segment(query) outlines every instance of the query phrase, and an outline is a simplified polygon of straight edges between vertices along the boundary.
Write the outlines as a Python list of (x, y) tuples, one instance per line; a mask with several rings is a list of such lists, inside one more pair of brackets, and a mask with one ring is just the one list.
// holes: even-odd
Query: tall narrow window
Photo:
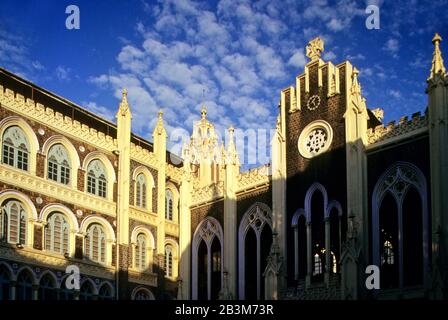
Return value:
[(94, 289), (92, 285), (89, 281), (85, 281), (82, 285), (80, 289), (79, 301), (80, 300), (93, 300), (94, 293)]
[(61, 144), (54, 144), (50, 149), (47, 156), (48, 162), (48, 179), (64, 184), (69, 184), (70, 180), (71, 167), (70, 166), (70, 160), (66, 148)]
[(17, 126), (11, 126), (5, 130), (2, 139), (2, 161), (3, 163), (28, 172), (29, 162), (29, 155), (30, 149), (28, 140), (25, 134), (21, 128)]
[(16, 300), (32, 300), (32, 290), (33, 292), (32, 285), (33, 285), (32, 281), (32, 277), (29, 272), (30, 271), (24, 270), (17, 276), (16, 295)]
[(87, 230), (87, 234), (85, 240), (85, 256), (90, 260), (95, 262), (104, 263), (106, 262), (106, 236), (104, 230), (102, 226), (98, 224), (91, 224)]
[(69, 252), (69, 225), (64, 215), (60, 213), (53, 213), (48, 219), (47, 224), (45, 228), (45, 248), (46, 250), (61, 254), (65, 254)]
[(137, 236), (137, 243), (135, 249), (135, 267), (140, 270), (144, 270), (147, 269), (147, 256), (146, 252), (147, 248), (146, 243), (147, 243), (146, 238), (146, 236), (142, 233)]
[(99, 290), (98, 295), (98, 300), (112, 300), (112, 290), (110, 286), (106, 284), (103, 284)]
[(2, 241), (8, 242), (14, 244), (26, 244), (26, 220), (27, 218), (26, 213), (21, 203), (12, 199), (11, 201), (6, 202), (3, 207), (2, 213), (0, 217), (1, 223), (1, 234), (0, 234)]
[(165, 200), (165, 218), (168, 220), (173, 220), (173, 194), (171, 190), (167, 189), (166, 191)]
[(0, 301), (5, 301), (10, 299), (10, 275), (8, 271), (5, 266), (1, 265), (0, 266)]
[(136, 185), (136, 206), (144, 208), (148, 207), (147, 206), (147, 184), (145, 174), (141, 173), (137, 176)]
[(38, 300), (56, 300), (57, 296), (56, 287), (53, 279), (48, 274), (44, 275), (40, 281), (40, 283), (38, 293)]
[(317, 252), (314, 256), (314, 268), (313, 275), (318, 275), (322, 274), (323, 270), (322, 265), (322, 261), (320, 256)]
[(107, 176), (105, 168), (103, 163), (99, 160), (94, 160), (89, 163), (87, 170), (87, 192), (101, 197), (106, 198), (107, 194)]
[(165, 264), (164, 262), (165, 276), (168, 277), (172, 277), (173, 275), (173, 250), (171, 245), (167, 245), (166, 247), (165, 245)]

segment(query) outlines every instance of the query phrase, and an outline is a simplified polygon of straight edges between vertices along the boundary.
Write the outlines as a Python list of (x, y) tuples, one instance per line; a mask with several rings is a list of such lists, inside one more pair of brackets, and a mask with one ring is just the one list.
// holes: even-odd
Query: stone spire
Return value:
[(207, 111), (205, 104), (203, 104), (201, 110), (201, 119), (205, 119), (204, 120), (206, 119)]
[(429, 79), (434, 79), (437, 74), (443, 75), (442, 76), (446, 74), (446, 69), (445, 69), (441, 51), (440, 48), (440, 43), (442, 39), (438, 33), (436, 33), (432, 40), (432, 41), (434, 45), (434, 50), (431, 69), (430, 75)]
[(227, 162), (228, 164), (232, 164), (239, 165), (239, 160), (238, 153), (236, 147), (236, 145), (234, 139), (234, 129), (231, 125), (228, 129), (228, 133), (229, 141), (227, 151)]
[(154, 132), (155, 135), (157, 133), (159, 135), (160, 135), (165, 133), (166, 135), (166, 131), (164, 127), (163, 116), (163, 111), (161, 110), (159, 110), (158, 114), (158, 118)]
[(353, 69), (352, 78), (352, 86), (351, 88), (352, 94), (357, 94), (361, 95), (361, 86), (359, 83), (358, 78), (359, 72), (357, 68), (355, 68)]
[(119, 108), (117, 115), (117, 117), (121, 115), (122, 116), (126, 116), (124, 115), (130, 114), (130, 110), (129, 105), (127, 99), (127, 90), (124, 88), (122, 91), (122, 99), (120, 103)]

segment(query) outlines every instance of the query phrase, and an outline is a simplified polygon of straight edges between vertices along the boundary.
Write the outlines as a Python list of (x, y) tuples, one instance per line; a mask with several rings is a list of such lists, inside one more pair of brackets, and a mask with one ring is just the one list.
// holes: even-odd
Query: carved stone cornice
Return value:
[(83, 208), (88, 209), (114, 217), (116, 216), (116, 205), (114, 202), (71, 188), (27, 173), (2, 164), (0, 164), (0, 181), (13, 185), (16, 187), (35, 192), (51, 197), (56, 198), (62, 202), (67, 202)]

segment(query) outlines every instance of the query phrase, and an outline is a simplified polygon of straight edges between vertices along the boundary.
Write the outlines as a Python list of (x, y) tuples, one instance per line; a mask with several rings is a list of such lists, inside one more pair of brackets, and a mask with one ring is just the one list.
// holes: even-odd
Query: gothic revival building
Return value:
[[(1, 147), (0, 186), (0, 299), (373, 299), (448, 298), (448, 78), (439, 47), (441, 39), (437, 34), (433, 40), (435, 48), (427, 88), (428, 106), (424, 115), (417, 113), (384, 126), (382, 109), (368, 109), (358, 79), (358, 70), (348, 61), (335, 65), (320, 58), (325, 45), (319, 37), (307, 45), (308, 62), (292, 86), (281, 91), (278, 117), (272, 145), (272, 164), (241, 173), (232, 127), (228, 129), (228, 144), (221, 143), (204, 107), (200, 119), (194, 126), (190, 141), (182, 149), (182, 161), (166, 150), (167, 137), (161, 112), (150, 143), (131, 132), (131, 111), (125, 90), (116, 117), (116, 125), (5, 70), (0, 69), (0, 131)], [(371, 264), (380, 269), (380, 288), (371, 290), (366, 287), (366, 268)], [(74, 267), (80, 270), (79, 288), (71, 289), (66, 270)]]

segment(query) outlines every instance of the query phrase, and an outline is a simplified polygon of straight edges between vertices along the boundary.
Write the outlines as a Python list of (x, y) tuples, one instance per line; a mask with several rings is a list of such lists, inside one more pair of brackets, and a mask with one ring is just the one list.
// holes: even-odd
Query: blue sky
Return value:
[[(351, 0), (329, 1), (324, 0), (288, 1), (244, 1), (228, 0), (200, 2), (190, 0), (148, 1), (139, 0), (121, 1), (24, 1), (2, 0), (0, 7), (0, 65), (28, 79), (41, 86), (112, 120), (119, 102), (122, 87), (126, 87), (133, 114), (133, 130), (150, 140), (159, 109), (163, 108), (168, 129), (183, 128), (191, 133), (192, 121), (199, 119), (204, 89), (209, 118), (221, 129), (230, 125), (243, 129), (269, 129), (274, 126), (280, 90), (294, 83), (295, 76), (302, 72), (306, 59), (304, 49), (308, 41), (319, 34), (325, 41), (324, 59), (338, 63), (348, 59), (360, 70), (360, 79), (369, 108), (382, 107), (385, 111), (385, 122), (426, 109), (425, 86), (430, 67), (433, 47), (430, 41), (436, 31), (448, 39), (448, 1), (405, 1), (397, 0), (355, 1)], [(368, 30), (365, 26), (367, 4), (377, 4), (380, 9), (380, 30)], [(67, 30), (65, 7), (75, 3), (80, 9), (80, 30)], [(448, 58), (448, 45), (442, 41), (442, 51)]]

